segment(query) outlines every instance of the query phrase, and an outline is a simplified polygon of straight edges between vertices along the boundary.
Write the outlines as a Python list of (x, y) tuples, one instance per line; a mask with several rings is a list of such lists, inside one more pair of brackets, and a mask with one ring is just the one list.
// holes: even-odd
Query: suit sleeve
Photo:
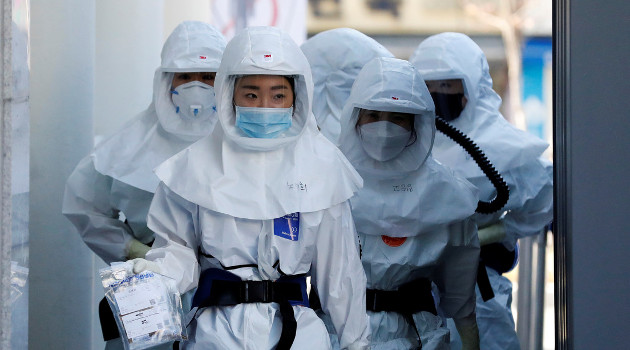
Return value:
[(62, 208), (62, 213), (73, 224), (83, 240), (90, 249), (108, 264), (115, 261), (126, 261), (128, 247), (133, 237), (131, 228), (126, 224), (118, 219), (119, 210), (112, 206), (111, 196), (112, 178), (96, 171), (91, 157), (86, 157), (79, 163), (66, 182)]
[(368, 347), (369, 343), (368, 335), (369, 331), (365, 302), (366, 298), (366, 277), (360, 260), (356, 230), (352, 218), (349, 203), (345, 202), (325, 211), (320, 225), (313, 268), (313, 277), (320, 299), (323, 311), (329, 315), (335, 328), (342, 349), (363, 349)]
[(177, 283), (178, 289), (182, 294), (197, 286), (199, 275), (199, 266), (197, 256), (198, 238), (198, 206), (184, 199), (166, 187), (164, 183), (160, 183), (153, 198), (147, 220), (149, 228), (154, 231), (156, 239), (145, 259), (154, 261), (158, 263), (162, 274), (174, 279)]

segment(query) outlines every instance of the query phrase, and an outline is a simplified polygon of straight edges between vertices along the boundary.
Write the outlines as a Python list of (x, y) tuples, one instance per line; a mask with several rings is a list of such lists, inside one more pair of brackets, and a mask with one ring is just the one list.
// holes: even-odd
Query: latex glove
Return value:
[(137, 258), (132, 260), (133, 262), (133, 272), (136, 274), (140, 273), (146, 270), (154, 272), (159, 274), (161, 271), (160, 265), (155, 262), (151, 261), (141, 258)]
[(476, 320), (476, 314), (472, 312), (472, 314), (463, 318), (454, 319), (455, 325), (460, 336), (462, 343), (462, 350), (480, 350), (480, 344), (478, 328)]
[(502, 242), (506, 235), (505, 227), (502, 221), (499, 222), (486, 227), (482, 228), (478, 230), (478, 235), (481, 247), (491, 243)]
[(127, 259), (144, 258), (149, 250), (151, 249), (150, 247), (137, 240), (132, 238), (132, 239), (129, 244), (128, 247)]

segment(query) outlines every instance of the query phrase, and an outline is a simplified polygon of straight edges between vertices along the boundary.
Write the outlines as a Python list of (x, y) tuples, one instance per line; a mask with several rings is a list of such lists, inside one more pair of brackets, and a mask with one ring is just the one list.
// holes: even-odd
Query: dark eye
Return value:
[(248, 93), (244, 95), (246, 96), (245, 97), (250, 99), (254, 99), (257, 98), (256, 94), (252, 93)]
[(215, 75), (213, 74), (204, 74), (202, 77), (203, 80), (213, 81), (215, 79)]
[(274, 94), (274, 99), (284, 99), (286, 97), (285, 94), (276, 94), (275, 96)]
[(177, 77), (178, 80), (187, 80), (191, 79), (191, 78), (190, 74), (184, 73), (180, 73), (182, 74), (178, 74)]

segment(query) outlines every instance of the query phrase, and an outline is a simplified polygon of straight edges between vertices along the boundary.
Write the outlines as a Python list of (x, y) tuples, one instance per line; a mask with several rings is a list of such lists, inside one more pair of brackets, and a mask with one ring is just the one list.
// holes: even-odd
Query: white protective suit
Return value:
[[(406, 61), (390, 58), (377, 58), (368, 63), (359, 74), (353, 86), (351, 96), (342, 113), (341, 149), (364, 179), (364, 188), (350, 201), (362, 249), (362, 261), (370, 289), (396, 290), (403, 284), (419, 278), (427, 278), (437, 285), (439, 292), (439, 307), (447, 317), (461, 318), (472, 315), (475, 310), (474, 292), (479, 254), (479, 246), (475, 225), (471, 218), (478, 203), (477, 189), (468, 182), (434, 160), (430, 155), (435, 133), (435, 118), (433, 102), (420, 74)], [(382, 162), (371, 158), (363, 149), (356, 126), (359, 109), (399, 112), (415, 115), (414, 126), (417, 136), (416, 142), (408, 146), (395, 158)], [(416, 332), (401, 314), (393, 312), (369, 312), (373, 349), (411, 349), (418, 346)], [(448, 330), (439, 317), (422, 310), (413, 315), (417, 329), (421, 337), (423, 349), (448, 349)]]
[[(299, 48), (288, 35), (273, 27), (254, 27), (245, 29), (228, 43), (216, 80), (217, 102), (220, 124), (212, 134), (162, 164), (155, 172), (161, 180), (149, 212), (148, 225), (156, 233), (156, 241), (146, 258), (157, 264), (162, 273), (175, 279), (181, 293), (197, 286), (201, 269), (224, 268), (244, 280), (277, 280), (282, 274), (297, 275), (311, 272), (313, 288), (318, 290), (323, 308), (330, 314), (343, 348), (362, 349), (368, 345), (368, 330), (365, 312), (365, 276), (360, 263), (356, 235), (348, 200), (362, 185), (362, 180), (338, 149), (319, 132), (311, 109), (312, 83), (309, 65)], [(229, 307), (223, 306), (200, 309), (189, 327), (190, 340), (183, 345), (187, 349), (273, 349), (278, 341), (282, 327), (277, 303), (245, 303)], [(255, 74), (292, 76), (295, 83), (294, 115), (290, 129), (276, 138), (248, 138), (236, 127), (233, 100), (235, 78)], [(324, 324), (309, 307), (292, 306), (298, 328), (292, 349), (328, 349), (330, 342)], [(299, 212), (299, 231), (294, 240), (274, 234), (274, 219)]]
[[(149, 107), (126, 124), (117, 132), (100, 143), (91, 154), (79, 163), (67, 181), (62, 212), (75, 226), (88, 247), (107, 263), (126, 260), (133, 239), (147, 245), (154, 240), (153, 232), (146, 226), (146, 218), (153, 195), (159, 181), (153, 170), (156, 166), (212, 131), (216, 122), (216, 112), (206, 119), (191, 120), (177, 114), (171, 99), (171, 84), (174, 72), (217, 72), (226, 42), (222, 34), (210, 25), (200, 22), (188, 21), (178, 25), (166, 41), (161, 52), (161, 66), (156, 70), (153, 87), (153, 101)], [(120, 214), (124, 214), (125, 222), (119, 220)]]
[[(476, 214), (476, 219), (480, 228), (498, 223), (505, 235), (502, 244), (513, 251), (519, 238), (540, 233), (545, 226), (551, 222), (553, 213), (552, 188), (552, 165), (540, 156), (548, 146), (543, 140), (516, 128), (506, 121), (499, 111), (501, 100), (492, 88), (492, 82), (486, 58), (479, 46), (466, 35), (458, 33), (442, 33), (428, 38), (419, 45), (410, 59), (426, 80), (462, 79), (467, 103), (459, 117), (450, 123), (468, 136), (484, 151), (487, 157), (508, 184), (509, 190), (509, 201), (502, 211), (489, 215)], [(477, 314), (482, 349), (519, 349), (511, 309), (511, 282), (492, 269), (486, 268), (496, 297), (484, 303), (478, 291)], [(482, 200), (490, 200), (496, 192), (476, 164), (461, 147), (442, 134), (437, 134), (433, 151), (434, 157), (465, 177), (480, 189)]]
[(386, 48), (370, 37), (354, 29), (348, 28), (338, 28), (319, 33), (302, 44), (301, 48), (310, 63), (313, 75), (314, 87), (314, 99), (313, 112), (322, 133), (334, 143), (338, 145), (340, 130), (340, 116), (343, 108), (349, 96), (354, 81), (365, 64), (377, 57), (395, 57)]

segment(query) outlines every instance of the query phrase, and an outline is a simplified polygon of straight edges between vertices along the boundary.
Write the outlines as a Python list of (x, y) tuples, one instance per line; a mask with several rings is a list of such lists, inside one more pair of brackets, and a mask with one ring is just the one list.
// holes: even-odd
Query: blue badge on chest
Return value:
[(279, 218), (274, 219), (274, 235), (293, 241), (298, 241), (299, 233), (299, 213), (292, 213)]

